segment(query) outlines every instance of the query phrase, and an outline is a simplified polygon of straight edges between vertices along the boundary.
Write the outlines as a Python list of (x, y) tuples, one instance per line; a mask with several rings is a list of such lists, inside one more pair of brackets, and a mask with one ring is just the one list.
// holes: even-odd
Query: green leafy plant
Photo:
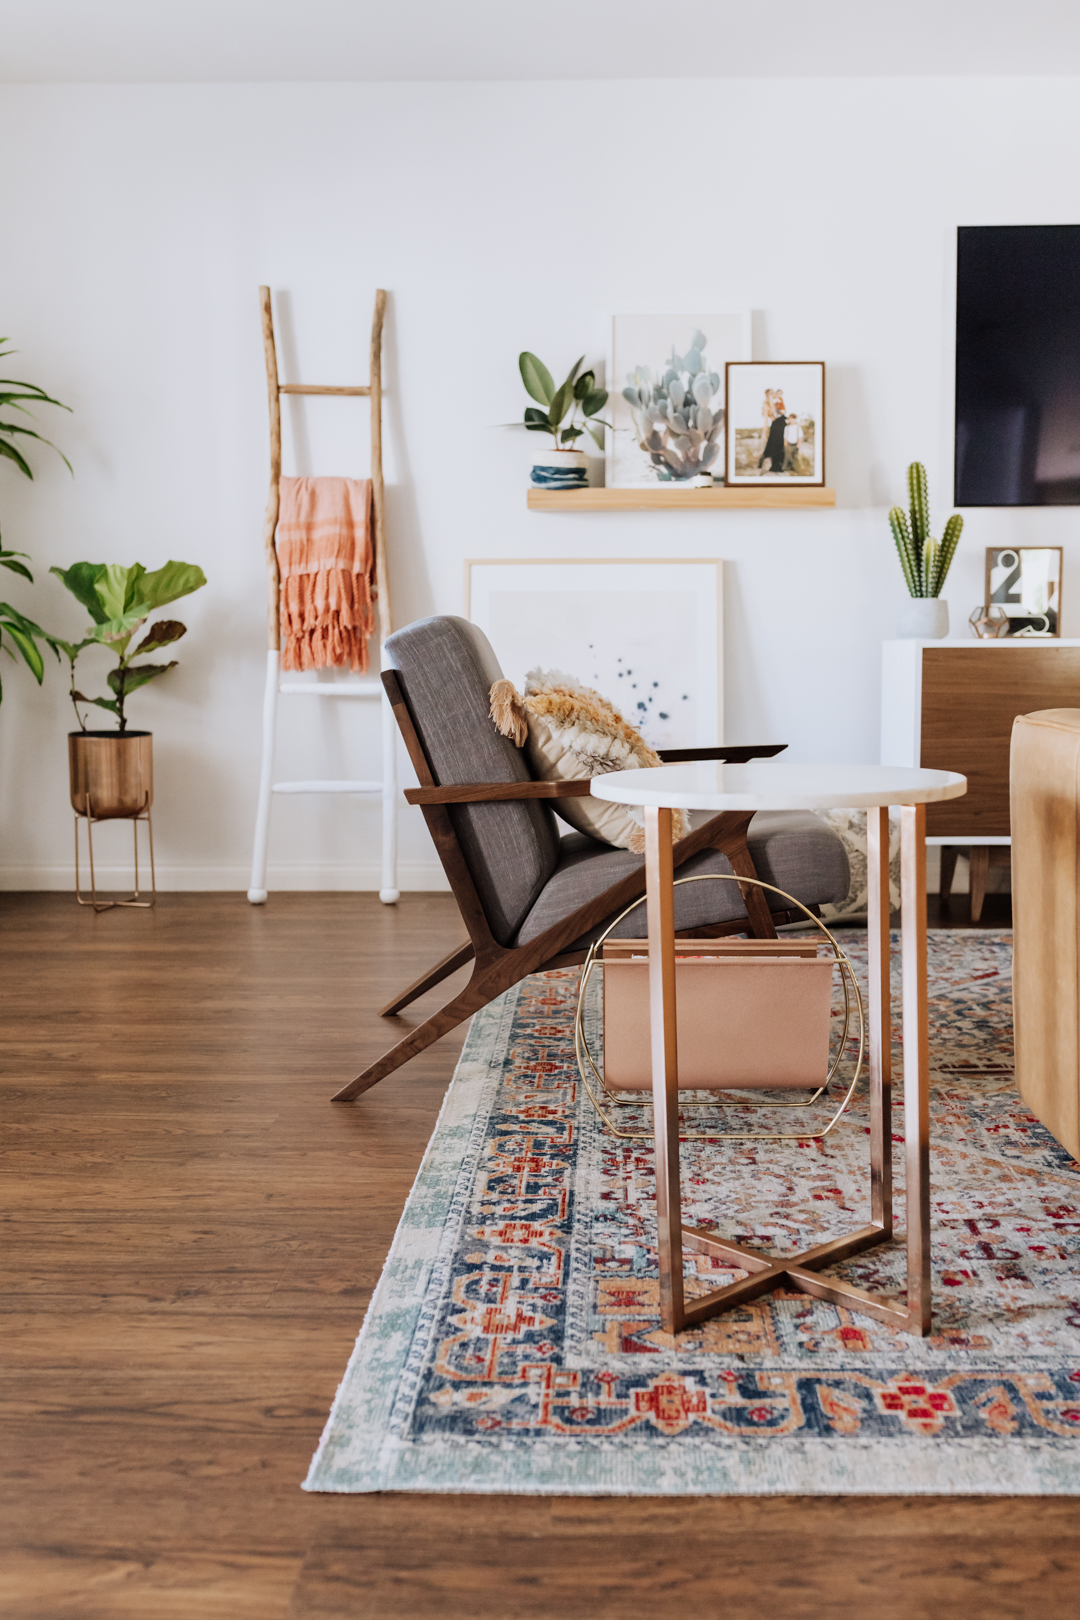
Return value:
[(558, 447), (571, 448), (586, 431), (600, 450), (604, 448), (603, 436), (599, 429), (610, 426), (597, 415), (607, 402), (608, 393), (596, 386), (595, 373), (591, 370), (579, 372), (585, 356), (579, 358), (562, 384), (557, 389), (546, 366), (532, 353), (525, 351), (519, 355), (519, 368), (526, 391), (537, 402), (537, 406), (525, 408), (524, 421), (527, 430), (550, 433)]
[[(39, 626), (8, 603), (0, 602), (0, 647), (13, 658), (19, 654), (40, 685), (43, 679), (44, 661), (36, 638), (48, 641), (48, 636)], [(25, 416), (31, 416), (26, 404), (50, 404), (66, 410), (70, 409), (35, 385), (16, 380), (0, 378), (0, 410), (14, 410)], [(16, 443), (18, 437), (32, 438), (56, 448), (33, 429), (14, 420), (0, 419), (0, 457), (11, 461), (26, 478), (33, 480), (32, 468)], [(29, 554), (0, 548), (0, 565), (33, 584), (33, 575), (23, 560)], [(12, 353), (8, 338), (0, 338), (0, 360)], [(70, 464), (61, 452), (56, 450), (71, 471)], [(0, 682), (0, 702), (3, 695)]]
[(674, 348), (664, 370), (655, 376), (649, 367), (639, 366), (629, 375), (622, 394), (630, 406), (641, 446), (656, 468), (659, 481), (682, 481), (707, 472), (719, 454), (719, 438), (724, 422), (720, 374), (710, 371), (704, 352), (708, 338), (699, 330), (694, 331), (688, 350), (680, 356)]
[(930, 535), (929, 501), (925, 466), (916, 462), (908, 467), (908, 480), (910, 515), (897, 505), (889, 511), (889, 522), (909, 593), (913, 598), (935, 598), (939, 596), (958, 545), (963, 527), (963, 517), (954, 512), (946, 523), (940, 542)]
[[(0, 408), (17, 410), (21, 415), (31, 417), (32, 413), (27, 408), (28, 404), (49, 404), (65, 410), (71, 410), (35, 385), (12, 379), (0, 378)], [(11, 460), (28, 479), (33, 479), (32, 469), (15, 442), (18, 436), (36, 439), (54, 449), (58, 448), (31, 428), (13, 421), (0, 420), (0, 457)], [(0, 359), (6, 359), (13, 352), (8, 338), (0, 338)], [(61, 452), (57, 451), (71, 472), (70, 464)]]
[[(71, 697), (81, 730), (87, 727), (77, 705), (93, 705), (116, 714), (119, 732), (127, 730), (126, 699), (131, 693), (176, 666), (176, 659), (164, 663), (136, 662), (146, 654), (172, 644), (186, 634), (186, 626), (175, 620), (159, 620), (134, 649), (130, 642), (152, 612), (206, 585), (205, 575), (199, 566), (171, 561), (152, 573), (137, 563), (128, 567), (80, 562), (65, 570), (54, 566), (51, 571), (89, 612), (94, 622), (86, 638), (75, 644), (48, 637), (53, 646), (68, 657), (71, 673)], [(83, 649), (95, 644), (105, 645), (116, 655), (117, 665), (106, 677), (113, 696), (87, 698), (75, 687), (75, 664)]]
[[(6, 602), (0, 602), (0, 647), (13, 658), (18, 652), (40, 686), (43, 678), (44, 660), (35, 638), (49, 639), (41, 627)], [(32, 582), (33, 576), (28, 567), (21, 560), (28, 554), (0, 549), (0, 565)], [(0, 682), (0, 702), (3, 696), (2, 682)]]

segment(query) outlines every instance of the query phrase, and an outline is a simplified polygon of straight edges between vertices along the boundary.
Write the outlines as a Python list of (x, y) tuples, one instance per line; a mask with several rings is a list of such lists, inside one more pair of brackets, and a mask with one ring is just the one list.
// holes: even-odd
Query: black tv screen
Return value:
[(1080, 505), (1080, 225), (959, 227), (956, 330), (955, 499), (957, 506)]

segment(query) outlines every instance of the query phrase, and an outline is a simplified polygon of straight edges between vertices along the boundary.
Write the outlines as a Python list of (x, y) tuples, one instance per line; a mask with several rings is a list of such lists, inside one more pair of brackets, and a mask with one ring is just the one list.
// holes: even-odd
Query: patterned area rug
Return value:
[[(937, 931), (930, 935), (934, 1336), (924, 1341), (799, 1293), (775, 1293), (673, 1340), (658, 1326), (652, 1144), (616, 1140), (601, 1127), (578, 1081), (571, 1036), (578, 970), (533, 976), (477, 1016), (305, 1486), (316, 1491), (420, 1490), (605, 1494), (798, 1493), (1080, 1493), (1080, 1168), (1027, 1111), (1013, 1088), (1009, 935)], [(866, 1093), (826, 1142), (683, 1144), (684, 1218), (756, 1247), (793, 1253), (869, 1220)], [(903, 1291), (904, 1249), (898, 1240), (836, 1269), (883, 1295)], [(739, 1274), (687, 1252), (687, 1293), (704, 1293)], [(898, 1216), (904, 1219), (900, 1108), (893, 1134)], [(865, 934), (841, 935), (857, 967), (865, 965)]]

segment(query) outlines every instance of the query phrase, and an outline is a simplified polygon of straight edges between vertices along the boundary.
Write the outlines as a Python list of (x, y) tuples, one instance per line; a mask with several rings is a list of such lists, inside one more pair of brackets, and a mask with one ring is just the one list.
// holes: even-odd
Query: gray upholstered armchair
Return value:
[[(352, 1100), (529, 973), (582, 962), (586, 948), (612, 917), (645, 893), (644, 857), (562, 829), (554, 811), (560, 798), (589, 795), (590, 781), (537, 782), (529, 776), (525, 755), (497, 731), (489, 715), (489, 693), (503, 674), (482, 631), (458, 617), (437, 617), (415, 622), (387, 639), (391, 668), (382, 676), (421, 786), (406, 791), (407, 801), (421, 806), (470, 938), (382, 1010), (390, 1017), (471, 960), (474, 968), (466, 988), (335, 1095), (335, 1100)], [(691, 832), (673, 850), (680, 875), (714, 872), (762, 878), (812, 908), (844, 897), (850, 878), (843, 844), (822, 821), (807, 812), (722, 814), (695, 818)], [(795, 920), (799, 912), (770, 912), (762, 890), (751, 885), (693, 884), (676, 889), (676, 930), (683, 935), (712, 936), (749, 931), (757, 937), (775, 937), (776, 923)], [(781, 751), (775, 747), (665, 751), (664, 760), (695, 758), (749, 759)], [(615, 929), (615, 937), (637, 937), (645, 932), (644, 903)]]

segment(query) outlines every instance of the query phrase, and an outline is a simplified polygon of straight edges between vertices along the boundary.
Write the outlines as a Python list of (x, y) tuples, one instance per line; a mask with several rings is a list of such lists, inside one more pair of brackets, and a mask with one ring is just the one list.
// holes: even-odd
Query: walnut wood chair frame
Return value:
[[(471, 961), (474, 967), (468, 984), (438, 1011), (333, 1096), (333, 1101), (352, 1101), (529, 974), (582, 963), (587, 951), (569, 948), (585, 934), (646, 893), (645, 866), (621, 879), (524, 945), (503, 946), (494, 937), (447, 807), (452, 805), (590, 796), (591, 779), (438, 785), (394, 671), (384, 671), (382, 680), (420, 786), (405, 791), (406, 802), (420, 806), (470, 937), (381, 1009), (381, 1016), (391, 1017)], [(681, 840), (672, 851), (675, 867), (708, 848), (724, 854), (737, 877), (758, 878), (745, 836), (754, 812), (723, 812)], [(771, 913), (760, 888), (740, 884), (747, 917), (679, 932), (679, 937), (713, 937), (750, 931), (756, 938), (776, 938), (776, 924), (801, 919), (801, 912)], [(778, 745), (665, 750), (660, 755), (665, 763), (717, 760), (733, 763), (778, 755), (787, 745)]]

